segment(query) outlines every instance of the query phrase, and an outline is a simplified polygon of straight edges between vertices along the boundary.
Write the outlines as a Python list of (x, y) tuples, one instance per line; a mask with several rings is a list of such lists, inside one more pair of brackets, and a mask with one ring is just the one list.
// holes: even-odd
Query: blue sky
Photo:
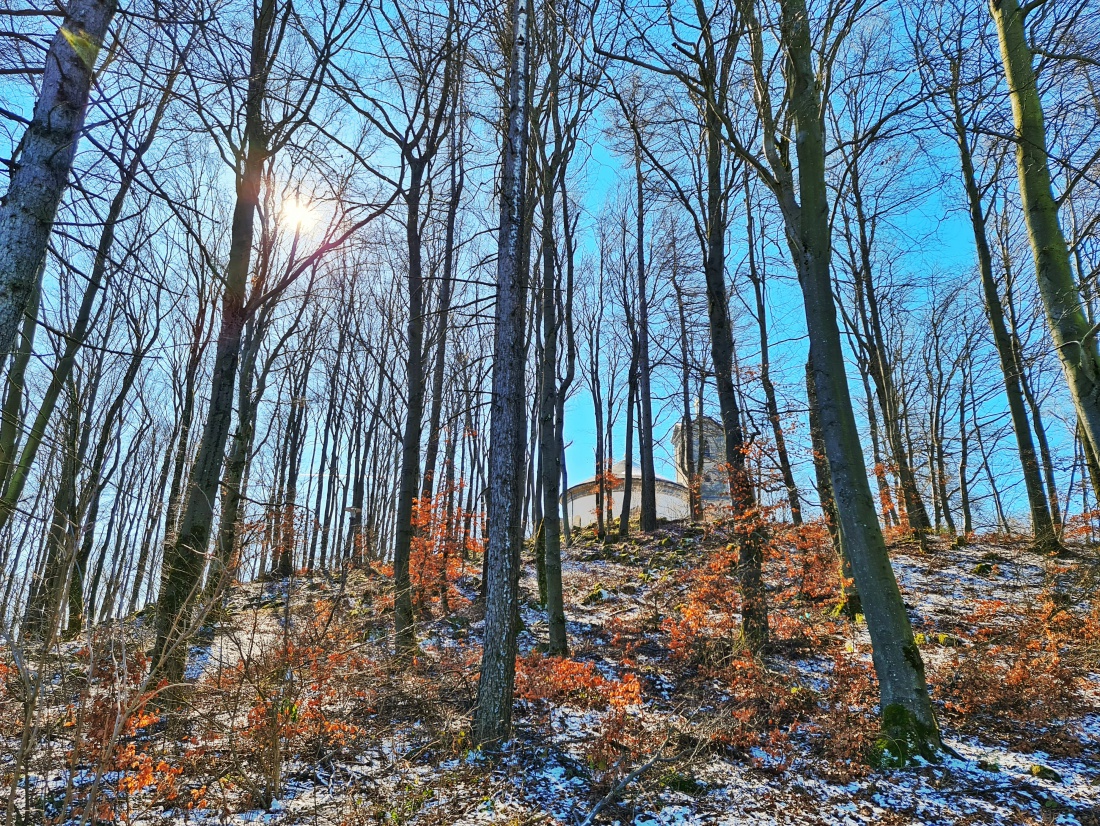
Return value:
[[(922, 242), (904, 256), (903, 267), (916, 286), (914, 296), (929, 298), (933, 272), (946, 276), (974, 274), (973, 288), (977, 296), (974, 242), (967, 215), (960, 209), (962, 194), (951, 174), (953, 157), (942, 157), (948, 176), (925, 200), (902, 216), (899, 229)], [(805, 323), (800, 291), (787, 264), (781, 273), (779, 249), (774, 252), (768, 296), (772, 370), (780, 397), (799, 409), (790, 447), (800, 487), (813, 487), (805, 420), (801, 410), (805, 403), (803, 373), (806, 356)], [(592, 405), (588, 389), (578, 375), (566, 412), (567, 467), (570, 484), (592, 477), (595, 440)], [(633, 173), (601, 144), (597, 144), (584, 160), (580, 176), (585, 211), (590, 224), (622, 179), (630, 180)], [(671, 479), (676, 475), (672, 459), (671, 429), (680, 416), (677, 374), (668, 371), (656, 379), (654, 395), (676, 394), (665, 404), (654, 401), (657, 474)], [(998, 485), (1003, 483), (1006, 508), (1012, 514), (1026, 514), (1026, 499), (1021, 485), (1012, 481), (1017, 474), (1014, 444), (1010, 438), (1002, 441), (992, 460), (999, 465)], [(739, 299), (731, 295), (731, 311), (739, 334), (737, 344), (742, 361), (753, 364), (758, 362), (757, 332), (753, 318), (745, 312)], [(744, 229), (734, 219), (727, 248), (727, 270), (733, 272), (745, 256)], [(861, 428), (865, 429), (864, 393), (853, 357), (848, 358), (848, 377)], [(1067, 432), (1052, 421), (1047, 421), (1054, 453), (1069, 454)], [(999, 393), (987, 406), (995, 423), (998, 413), (1008, 422)], [(615, 432), (616, 458), (623, 457), (623, 420), (621, 416)], [(592, 232), (584, 233), (580, 255), (594, 255)], [(706, 401), (706, 413), (717, 415), (713, 391)], [(870, 441), (865, 440), (865, 458), (870, 466)], [(760, 396), (759, 383), (746, 391)], [(1030, 259), (1020, 262), (1027, 271)]]

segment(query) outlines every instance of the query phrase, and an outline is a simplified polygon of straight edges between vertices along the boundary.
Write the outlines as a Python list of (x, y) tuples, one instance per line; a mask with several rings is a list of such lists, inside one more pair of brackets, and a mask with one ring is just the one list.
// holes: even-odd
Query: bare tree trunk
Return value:
[(207, 584), (207, 593), (213, 595), (237, 577), (239, 565), (238, 537), (245, 484), (252, 458), (257, 408), (264, 395), (273, 361), (297, 327), (306, 306), (305, 302), (287, 331), (268, 355), (262, 370), (257, 373), (256, 361), (275, 303), (265, 306), (258, 315), (249, 320), (243, 347), (238, 394), (238, 429), (233, 439), (226, 467), (216, 553), (211, 561)]
[(450, 190), (447, 208), (443, 267), (437, 311), (437, 337), (432, 379), (431, 402), (429, 415), (428, 434), (420, 496), (422, 500), (431, 498), (432, 494), (438, 451), (444, 375), (446, 367), (447, 343), (456, 254), (455, 239), (457, 218), (465, 181), (465, 166), (456, 127), (457, 104), (451, 107), (449, 132), (451, 145), (450, 152)]
[(793, 525), (798, 526), (802, 524), (801, 504), (792, 469), (781, 419), (779, 414), (775, 388), (770, 376), (770, 359), (766, 310), (764, 274), (758, 266), (756, 256), (756, 241), (749, 181), (749, 171), (745, 171), (745, 196), (749, 277), (754, 289), (760, 346), (761, 383), (764, 391), (769, 420), (771, 426), (782, 477), (787, 493)]
[[(61, 392), (73, 369), (78, 352), (83, 345), (94, 321), (93, 313), (99, 294), (107, 279), (108, 268), (111, 263), (116, 230), (129, 194), (140, 170), (144, 156), (152, 144), (171, 99), (177, 74), (173, 72), (165, 86), (144, 137), (134, 149), (129, 162), (123, 169), (119, 186), (109, 205), (96, 249), (90, 276), (74, 321), (41, 402), (17, 463), (13, 466), (9, 464), (14, 458), (14, 439), (3, 438), (4, 434), (0, 430), (0, 479), (6, 482), (0, 502), (0, 531), (17, 505)], [(0, 336), (2, 336), (4, 286), (0, 275)], [(36, 279), (31, 303), (37, 311), (40, 287)], [(2, 245), (2, 215), (0, 215), (0, 262), (3, 258)]]
[(973, 427), (982, 460), (982, 467), (991, 491), (1000, 530), (1006, 536), (1012, 536), (1012, 531), (1005, 513), (1002, 498), (989, 462), (989, 453), (986, 449), (981, 427), (978, 421), (976, 395), (971, 384), (971, 414), (974, 427)]
[(690, 366), (687, 323), (682, 289), (676, 277), (676, 253), (674, 248), (672, 255), (673, 259), (672, 283), (676, 297), (679, 325), (679, 338), (681, 365), (681, 389), (683, 412), (683, 455), (676, 458), (684, 469), (688, 488), (689, 512), (692, 521), (697, 521), (702, 518), (701, 491), (695, 468), (694, 420), (691, 407)]
[(593, 365), (592, 364), (593, 376), (591, 390), (595, 422), (595, 436), (596, 440), (594, 469), (596, 482), (596, 504), (597, 538), (602, 542), (606, 536), (605, 513), (604, 501), (606, 494), (606, 468), (605, 461), (603, 413), (602, 408), (602, 397), (599, 378), (598, 347), (599, 338), (597, 333), (595, 338), (596, 346), (592, 351)]
[[(808, 13), (804, 0), (781, 0), (781, 38), (786, 57), (785, 72), (797, 137), (799, 206), (796, 214), (788, 210), (789, 234), (804, 299), (814, 383), (830, 475), (836, 499), (844, 548), (851, 562), (872, 642), (872, 655), (879, 681), (884, 735), (888, 738), (893, 756), (903, 762), (916, 752), (928, 756), (939, 750), (941, 741), (925, 680), (923, 664), (884, 543), (868, 481), (850, 396), (833, 295), (830, 268), (831, 250), (821, 106)], [(761, 34), (758, 23), (754, 34), (758, 45)]]
[[(363, 457), (357, 475), (353, 497), (353, 509), (351, 523), (349, 527), (349, 555), (355, 565), (368, 565), (371, 560), (368, 544), (371, 540), (370, 533), (374, 524), (368, 513), (373, 510), (366, 503), (365, 483), (367, 459), (369, 455), (371, 466), (371, 497), (373, 501), (378, 484), (377, 461), (379, 448), (376, 438), (377, 431), (382, 413), (383, 394), (385, 374), (380, 365), (377, 370), (373, 409), (368, 429), (363, 441)], [(380, 350), (385, 351), (388, 345), (389, 337), (387, 329), (383, 328)], [(356, 427), (357, 440), (362, 427)]]
[(399, 654), (409, 654), (415, 645), (415, 636), (409, 564), (411, 545), (415, 530), (414, 515), (420, 468), (420, 446), (423, 420), (424, 384), (423, 354), (424, 320), (423, 276), (421, 259), (420, 218), (421, 187), (424, 166), (410, 168), (410, 183), (405, 195), (409, 302), (407, 329), (407, 356), (406, 379), (408, 386), (408, 404), (402, 444), (401, 472), (396, 515), (394, 554), (395, 620), (395, 646)]
[(207, 417), (188, 485), (177, 539), (165, 549), (163, 565), (165, 572), (156, 615), (157, 639), (152, 658), (154, 668), (173, 684), (182, 678), (186, 652), (184, 638), (191, 626), (191, 609), (197, 595), (212, 528), (212, 518), (222, 470), (226, 442), (232, 418), (234, 390), (242, 336), (246, 315), (245, 300), (249, 277), (255, 214), (258, 208), (263, 167), (268, 157), (267, 137), (263, 111), (267, 76), (269, 37), (275, 22), (275, 0), (262, 0), (257, 10), (251, 41), (250, 70), (244, 116), (246, 143), (241, 172), (236, 183), (236, 199), (222, 301), (222, 317), (216, 347)]
[(562, 470), (557, 435), (558, 390), (557, 379), (558, 333), (561, 323), (557, 315), (559, 278), (555, 261), (556, 247), (553, 228), (555, 191), (551, 181), (543, 181), (541, 238), (543, 279), (541, 301), (543, 340), (540, 374), (541, 383), (538, 407), (539, 453), (542, 500), (540, 531), (543, 557), (544, 600), (547, 608), (549, 639), (548, 654), (562, 656), (567, 653), (567, 645), (561, 574), (561, 527), (559, 497)]
[(742, 601), (742, 625), (745, 642), (752, 652), (760, 652), (768, 640), (768, 615), (762, 571), (766, 529), (757, 508), (756, 496), (746, 468), (745, 443), (733, 373), (734, 349), (726, 288), (725, 245), (727, 207), (723, 171), (722, 125), (713, 107), (707, 107), (705, 128), (706, 152), (706, 241), (704, 267), (712, 358), (724, 434), (725, 460), (730, 498), (735, 518), (742, 521), (737, 571)]
[(986, 228), (986, 218), (977, 181), (969, 139), (963, 119), (962, 103), (953, 91), (952, 98), (956, 141), (959, 146), (964, 186), (967, 194), (971, 223), (975, 241), (986, 311), (999, 361), (1031, 513), (1031, 518), (1036, 547), (1043, 552), (1055, 551), (1058, 544), (1041, 477), (1030, 424), (1024, 404), (1021, 367), (1015, 356), (1013, 338), (1006, 324), (1004, 309), (993, 272), (992, 256)]
[(307, 427), (307, 392), (312, 364), (312, 354), (307, 352), (301, 373), (291, 384), (290, 408), (284, 433), (283, 465), (281, 469), (282, 486), (282, 497), (275, 499), (282, 504), (276, 534), (278, 557), (273, 561), (276, 574), (281, 577), (288, 577), (293, 573), (297, 539), (296, 520), (298, 485), (304, 440)]
[(81, 413), (77, 391), (71, 380), (67, 386), (69, 401), (60, 429), (61, 451), (60, 471), (50, 525), (46, 534), (45, 554), (33, 576), (21, 630), (24, 638), (40, 638), (48, 649), (60, 628), (60, 610), (64, 590), (76, 551), (77, 529), (75, 516), (77, 475), (82, 464), (87, 446), (87, 429), (80, 426)]
[[(311, 537), (306, 567), (311, 574), (314, 570), (316, 559), (316, 552), (319, 536), (323, 534), (327, 538), (328, 527), (327, 520), (322, 515), (322, 504), (325, 487), (324, 480), (327, 472), (331, 477), (329, 448), (331, 436), (333, 443), (331, 461), (335, 463), (338, 447), (335, 443), (336, 439), (333, 429), (336, 417), (338, 393), (337, 386), (340, 382), (341, 368), (346, 337), (346, 328), (341, 326), (337, 339), (336, 358), (329, 375), (328, 390), (328, 403), (323, 428), (320, 461), (316, 477), (317, 487), (314, 510), (318, 526)], [(324, 569), (324, 550), (322, 550), (322, 569)], [(327, 546), (327, 540), (321, 544)]]
[(990, 9), (998, 30), (1002, 59), (1011, 99), (1016, 133), (1016, 152), (1020, 192), (1036, 269), (1036, 277), (1056, 350), (1061, 361), (1080, 421), (1092, 445), (1100, 444), (1100, 353), (1097, 348), (1096, 327), (1089, 325), (1073, 275), (1068, 248), (1058, 217), (1058, 204), (1054, 197), (1046, 147), (1044, 116), (1024, 23), (1026, 11), (1016, 0), (991, 0)]
[(165, 444), (164, 456), (157, 482), (152, 494), (152, 499), (146, 519), (146, 525), (138, 557), (132, 585), (126, 610), (126, 614), (133, 614), (136, 610), (153, 546), (154, 534), (159, 521), (168, 480), (172, 465), (174, 442), (178, 430), (172, 432)]
[[(1023, 342), (1017, 319), (1013, 294), (1014, 274), (1011, 267), (1011, 253), (1006, 244), (1002, 241), (1002, 255), (1006, 277), (1006, 300), (1013, 353), (1020, 380), (1020, 384), (1030, 415), (1038, 450), (1053, 529), (1056, 536), (1061, 534), (1061, 519), (1060, 502), (1055, 479), (1052, 457), (1040, 408), (1032, 388), (1023, 348)], [(1058, 551), (1060, 547), (1051, 549), (1052, 553)]]
[(862, 612), (858, 586), (855, 582), (851, 562), (845, 551), (840, 526), (840, 522), (830, 476), (821, 424), (811, 362), (806, 363), (806, 381), (810, 431), (815, 473), (823, 518), (839, 563), (839, 572), (842, 580), (843, 610), (851, 618)]
[(957, 529), (951, 509), (950, 497), (947, 485), (948, 477), (946, 468), (945, 431), (945, 422), (943, 414), (943, 407), (946, 397), (946, 388), (942, 388), (938, 393), (934, 407), (934, 439), (932, 443), (934, 452), (936, 475), (936, 491), (942, 516), (948, 532), (953, 537), (957, 536)]
[(501, 213), (498, 237), (497, 292), (490, 417), (489, 484), (487, 507), (487, 555), (485, 641), (472, 736), (477, 743), (495, 745), (507, 739), (511, 731), (518, 608), (518, 582), (521, 545), (524, 431), (525, 302), (527, 289), (523, 256), (527, 210), (525, 200), (528, 110), (530, 15), (527, 0), (514, 0), (509, 17), (511, 42), (506, 85), (506, 112), (501, 179)]
[[(145, 356), (157, 336), (155, 331), (147, 343), (137, 342), (116, 396), (105, 414), (97, 444), (90, 465), (86, 491), (79, 509), (86, 512), (83, 521), (81, 549), (77, 554), (69, 579), (67, 634), (74, 637), (83, 630), (85, 617), (83, 595), (87, 567), (91, 557), (101, 496), (112, 474), (103, 475), (103, 468), (109, 448), (111, 437)], [(131, 443), (136, 445), (142, 441), (140, 435)], [(115, 467), (121, 458), (116, 451)]]
[[(32, 357), (35, 336), (38, 326), (37, 315), (41, 297), (41, 284), (40, 279), (27, 306), (21, 332), (19, 347), (15, 352), (6, 378), (4, 403), (0, 416), (0, 491), (5, 487), (10, 474), (24, 425), (23, 416), (23, 405), (26, 380), (26, 371)], [(7, 548), (3, 550), (4, 557), (1, 561), (6, 561)]]
[[(568, 490), (564, 427), (566, 398), (575, 378), (577, 353), (574, 314), (575, 260), (576, 247), (574, 234), (575, 224), (572, 219), (566, 184), (566, 177), (563, 173), (558, 179), (561, 198), (562, 235), (565, 252), (566, 281), (562, 321), (566, 336), (565, 373), (561, 376), (557, 390), (556, 407), (556, 438), (561, 476), (559, 493), (564, 544), (567, 548), (571, 543), (570, 517), (567, 498), (560, 495)], [(551, 588), (562, 589), (560, 551), (557, 560), (556, 584), (551, 583)], [(561, 637), (565, 639), (564, 608), (561, 617), (562, 626)]]
[(960, 503), (963, 515), (963, 535), (958, 541), (965, 542), (973, 531), (973, 520), (970, 496), (970, 481), (968, 477), (969, 449), (969, 433), (966, 422), (966, 401), (969, 376), (964, 365), (958, 405), (960, 451), (959, 466)]
[(887, 526), (900, 526), (900, 520), (894, 502), (894, 498), (888, 479), (882, 453), (878, 419), (871, 390), (866, 371), (861, 369), (861, 377), (864, 389), (867, 408), (867, 413), (872, 444), (872, 456), (874, 463), (874, 469), (882, 517)]
[(0, 361), (5, 361), (15, 345), (18, 328), (38, 285), (56, 212), (70, 176), (77, 145), (84, 127), (96, 59), (118, 5), (114, 0), (71, 0), (62, 24), (50, 44), (32, 118), (22, 138), (7, 193), (0, 201)]
[(1100, 504), (1100, 458), (1088, 437), (1081, 422), (1080, 418), (1078, 418), (1076, 430), (1081, 443), (1085, 464), (1096, 501)]
[(931, 523), (910, 462), (911, 452), (908, 448), (903, 431), (907, 426), (907, 411), (895, 380), (894, 369), (888, 350), (874, 282), (871, 261), (871, 242), (867, 232), (867, 220), (864, 211), (858, 166), (853, 158), (851, 174), (851, 187), (856, 215), (857, 238), (859, 253), (859, 268), (856, 276), (862, 287), (861, 310), (866, 307), (862, 317), (870, 350), (869, 365), (879, 396), (887, 438), (892, 452), (910, 529), (919, 536), (931, 529)]
[(656, 480), (654, 462), (653, 425), (650, 360), (649, 355), (648, 290), (645, 264), (644, 185), (641, 148), (636, 138), (634, 152), (636, 188), (638, 321), (638, 359), (637, 374), (639, 410), (638, 432), (640, 473), (641, 478), (640, 529), (645, 534), (657, 529), (656, 501)]

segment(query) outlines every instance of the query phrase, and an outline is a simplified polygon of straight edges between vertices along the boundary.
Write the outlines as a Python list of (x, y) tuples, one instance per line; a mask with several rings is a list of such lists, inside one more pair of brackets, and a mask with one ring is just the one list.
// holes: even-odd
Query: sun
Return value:
[(282, 222), (291, 229), (301, 232), (306, 232), (315, 226), (317, 222), (317, 216), (311, 204), (296, 198), (286, 199), (282, 204), (280, 217)]

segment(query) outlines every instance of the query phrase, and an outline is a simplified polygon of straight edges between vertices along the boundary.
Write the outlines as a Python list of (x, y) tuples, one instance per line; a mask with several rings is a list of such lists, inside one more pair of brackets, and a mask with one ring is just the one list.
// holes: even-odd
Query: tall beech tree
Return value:
[(1028, 12), (1037, 7), (1035, 2), (1022, 6), (1015, 0), (990, 0), (989, 7), (997, 29), (1002, 61), (1012, 106), (1019, 189), (1036, 271), (1036, 277), (1055, 347), (1061, 362), (1081, 425), (1081, 434), (1095, 453), (1100, 442), (1100, 348), (1097, 341), (1098, 326), (1089, 324), (1071, 265), (1068, 245), (1059, 220), (1059, 200), (1055, 198), (1048, 154), (1044, 112), (1025, 23)]
[(394, 559), (395, 583), (395, 642), (398, 653), (410, 653), (416, 643), (409, 566), (412, 542), (415, 531), (414, 514), (421, 481), (420, 460), (426, 384), (424, 357), (427, 310), (424, 247), (425, 226), (431, 211), (430, 195), (436, 160), (447, 142), (461, 69), (457, 9), (453, 3), (442, 10), (385, 5), (371, 13), (385, 64), (393, 74), (386, 80), (401, 91), (397, 106), (387, 98), (363, 93), (347, 72), (341, 72), (342, 80), (358, 93), (346, 99), (398, 150), (401, 166), (398, 179), (381, 171), (377, 172), (396, 190), (403, 205), (408, 293), (406, 382), (408, 387), (406, 420), (401, 443), (401, 474), (397, 502)]
[[(209, 123), (209, 133), (225, 141), (221, 151), (233, 165), (236, 191), (221, 301), (221, 315), (214, 358), (207, 416), (181, 504), (179, 526), (174, 540), (165, 547), (156, 617), (157, 638), (153, 653), (154, 666), (171, 684), (181, 679), (195, 600), (199, 595), (233, 413), (235, 389), (243, 335), (248, 319), (329, 253), (381, 214), (387, 206), (366, 205), (367, 216), (332, 224), (321, 241), (306, 256), (297, 254), (302, 227), (295, 228), (290, 254), (293, 261), (273, 284), (249, 284), (256, 215), (259, 208), (266, 166), (307, 125), (330, 62), (356, 29), (345, 7), (339, 3), (323, 21), (323, 31), (305, 38), (313, 60), (304, 76), (295, 76), (278, 121), (269, 114), (268, 88), (291, 22), (298, 22), (291, 5), (272, 0), (263, 0), (253, 9), (243, 105), (239, 111), (231, 110), (228, 125)], [(201, 102), (192, 109), (204, 122), (212, 117)], [(196, 82), (192, 93), (200, 102), (206, 90)]]
[(472, 733), (476, 742), (493, 745), (508, 739), (511, 728), (515, 671), (520, 553), (522, 545), (525, 407), (524, 400), (524, 366), (526, 359), (526, 268), (520, 259), (527, 223), (527, 171), (531, 20), (529, 0), (513, 0), (506, 21), (506, 50), (508, 55), (505, 80), (501, 170), (493, 360), (490, 406), (488, 476), (486, 511), (485, 643)]
[(84, 125), (99, 52), (118, 6), (116, 0), (71, 0), (62, 22), (49, 47), (34, 112), (22, 138), (7, 193), (0, 201), (0, 358), (5, 361), (15, 346), (19, 325), (36, 291), (59, 203), (68, 184), (77, 147)]
[[(890, 562), (870, 488), (849, 389), (832, 285), (830, 209), (825, 173), (826, 142), (823, 121), (823, 104), (831, 75), (817, 73), (811, 21), (804, 0), (778, 0), (777, 5), (751, 0), (738, 0), (748, 28), (756, 107), (762, 126), (763, 161), (737, 138), (739, 133), (730, 128), (735, 145), (776, 197), (784, 218), (787, 240), (803, 296), (818, 419), (836, 507), (843, 550), (852, 568), (872, 642), (872, 655), (879, 681), (883, 733), (897, 759), (904, 762), (914, 754), (934, 755), (942, 746), (926, 683), (923, 664)], [(832, 37), (822, 51), (836, 59), (842, 43), (863, 7), (859, 3), (831, 5), (825, 18), (814, 22)], [(766, 48), (763, 18), (777, 25), (782, 63), (782, 80), (778, 93), (788, 105), (789, 124), (776, 119)], [(777, 20), (760, 16), (775, 10)], [(787, 134), (798, 136), (791, 148)]]
[[(538, 375), (537, 419), (539, 464), (541, 468), (542, 520), (538, 528), (543, 553), (550, 654), (565, 655), (567, 644), (561, 567), (563, 518), (560, 501), (563, 484), (564, 395), (571, 383), (575, 360), (572, 308), (574, 254), (567, 182), (568, 173), (594, 93), (593, 70), (584, 46), (571, 32), (582, 29), (583, 4), (559, 3), (543, 5), (540, 31), (534, 46), (543, 71), (538, 97), (532, 103), (532, 167), (537, 188), (541, 224), (538, 229), (542, 282), (539, 300), (543, 340)], [(559, 378), (559, 364), (564, 356), (566, 376)]]
[(932, 123), (958, 146), (960, 169), (975, 246), (985, 309), (1004, 382), (1004, 386), (1030, 509), (1033, 532), (1037, 548), (1047, 553), (1059, 548), (1049, 503), (1040, 474), (1040, 466), (1025, 401), (1021, 371), (994, 269), (994, 259), (987, 226), (987, 203), (990, 191), (996, 186), (1000, 164), (995, 161), (990, 165), (994, 174), (984, 181), (980, 180), (975, 157), (979, 151), (988, 101), (996, 95), (984, 57), (987, 51), (982, 47), (985, 25), (969, 31), (967, 19), (959, 7), (952, 5), (937, 11), (929, 10), (926, 17), (915, 20), (913, 41), (926, 87)]
[[(711, 358), (724, 434), (724, 457), (733, 516), (743, 522), (737, 567), (742, 603), (743, 634), (748, 647), (757, 652), (766, 644), (768, 635), (767, 605), (762, 573), (766, 529), (760, 515), (753, 482), (746, 463), (747, 448), (734, 372), (734, 344), (726, 281), (726, 242), (736, 177), (724, 131), (733, 101), (737, 49), (742, 32), (739, 14), (732, 3), (722, 2), (712, 8), (695, 2), (685, 17), (671, 17), (661, 23), (672, 26), (669, 36), (678, 44), (692, 44), (667, 52), (651, 38), (649, 21), (640, 18), (622, 23), (629, 28), (621, 52), (603, 52), (607, 57), (678, 83), (688, 91), (697, 123), (687, 146), (670, 144), (667, 137), (643, 133), (637, 120), (628, 122), (647, 160), (690, 215), (700, 247), (706, 289)], [(699, 156), (688, 183), (676, 161), (683, 149), (688, 157), (694, 148)], [(624, 100), (624, 91), (613, 87), (612, 93), (617, 100)]]

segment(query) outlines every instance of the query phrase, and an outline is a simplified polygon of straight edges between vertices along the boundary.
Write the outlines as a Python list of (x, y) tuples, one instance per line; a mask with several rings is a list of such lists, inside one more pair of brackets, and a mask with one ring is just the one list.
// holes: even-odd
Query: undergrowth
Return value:
[[(182, 704), (169, 705), (148, 678), (149, 629), (139, 621), (105, 627), (42, 656), (52, 675), (43, 695), (14, 805), (23, 823), (130, 822), (156, 813), (206, 810), (220, 817), (247, 809), (271, 809), (295, 787), (351, 784), (357, 814), (347, 822), (409, 822), (430, 809), (430, 801), (491, 786), (491, 771), (467, 737), (481, 651), (470, 584), (480, 567), (479, 548), (456, 548), (446, 528), (426, 527), (413, 551), (420, 571), (413, 581), (424, 642), (414, 658), (397, 660), (388, 652), (392, 583), (381, 567), (239, 590), (211, 642), (193, 650), (192, 657), (218, 655), (187, 688)], [(606, 545), (581, 532), (571, 553), (613, 560), (617, 578), (577, 586), (573, 606), (593, 592), (599, 624), (575, 639), (573, 658), (543, 657), (530, 639), (516, 663), (516, 720), (520, 748), (544, 749), (563, 741), (557, 756), (588, 782), (589, 795), (603, 794), (642, 762), (659, 755), (677, 766), (653, 772), (653, 783), (694, 793), (693, 760), (714, 753), (772, 774), (812, 769), (830, 780), (847, 781), (871, 773), (878, 732), (878, 693), (862, 618), (848, 619), (837, 610), (844, 598), (838, 563), (823, 524), (770, 530), (765, 575), (769, 588), (771, 648), (754, 658), (741, 643), (735, 545), (721, 523), (698, 530), (667, 531), (650, 541)], [(1032, 602), (990, 599), (963, 606), (918, 634), (941, 722), (951, 735), (973, 735), (1055, 755), (1079, 755), (1082, 744), (1067, 723), (1086, 711), (1084, 681), (1100, 654), (1100, 608), (1069, 599), (1063, 583)], [(9, 652), (0, 662), (0, 735), (12, 743), (22, 735), (27, 681)], [(413, 775), (396, 786), (379, 781), (415, 766), (447, 766), (431, 790)]]

